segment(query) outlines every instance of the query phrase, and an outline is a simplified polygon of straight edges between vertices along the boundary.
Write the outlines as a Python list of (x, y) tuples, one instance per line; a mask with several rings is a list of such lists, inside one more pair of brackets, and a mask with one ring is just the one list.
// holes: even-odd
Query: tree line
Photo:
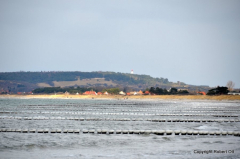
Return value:
[[(186, 90), (181, 90), (177, 91), (179, 90), (175, 88), (172, 88), (168, 91), (167, 89), (163, 89), (158, 87), (154, 88), (156, 87), (151, 87), (149, 90), (150, 93), (158, 95), (167, 95), (182, 94), (188, 94), (190, 93)], [(146, 89), (145, 93), (147, 91)]]
[[(46, 94), (62, 92), (62, 93), (67, 92), (72, 93), (70, 94), (83, 93), (86, 91), (96, 91), (96, 92), (100, 91), (104, 93), (105, 92), (107, 92), (111, 94), (119, 94), (120, 90), (118, 87), (114, 88), (106, 88), (100, 89), (100, 90), (95, 88), (77, 87), (74, 88), (74, 87), (63, 88), (59, 87), (46, 87), (42, 88), (38, 88), (33, 90), (32, 92), (35, 93), (39, 93)], [(190, 93), (186, 90), (179, 90), (176, 88), (172, 88), (168, 90), (164, 88), (164, 89), (157, 87), (151, 87), (149, 90), (148, 88), (142, 93), (147, 93), (145, 92), (149, 91), (149, 93), (159, 95), (178, 95), (176, 94), (182, 95), (186, 95)], [(207, 95), (221, 95), (228, 94), (229, 90), (228, 91), (228, 87), (218, 87), (216, 88), (210, 89), (207, 93)], [(5, 92), (1, 93), (4, 94)]]
[(33, 93), (46, 94), (56, 93), (60, 92), (65, 93), (63, 92), (68, 92), (72, 94), (80, 93), (84, 93), (86, 91), (92, 91), (90, 90), (96, 91), (92, 88), (86, 88), (76, 87), (78, 88), (71, 87), (67, 88), (55, 87), (45, 87), (43, 88), (39, 88), (35, 89), (32, 91)]
[(103, 88), (102, 93), (107, 92), (111, 94), (119, 94), (120, 90), (119, 88), (110, 88), (108, 89), (104, 89)]
[(228, 87), (219, 87), (219, 86), (216, 88), (210, 89), (207, 94), (208, 95), (221, 95), (228, 94), (229, 90), (228, 91)]

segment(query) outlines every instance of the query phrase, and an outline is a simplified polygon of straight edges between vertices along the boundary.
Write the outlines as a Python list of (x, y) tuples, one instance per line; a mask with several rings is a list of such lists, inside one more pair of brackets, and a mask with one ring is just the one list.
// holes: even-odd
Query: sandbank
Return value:
[(148, 99), (165, 100), (163, 99), (169, 100), (173, 99), (182, 100), (240, 100), (240, 95), (219, 95), (215, 96), (201, 95), (138, 95), (132, 96), (112, 95), (65, 95), (67, 94), (55, 95), (44, 94), (38, 95), (40, 94), (36, 94), (32, 95), (0, 95), (0, 98), (37, 98), (42, 99), (40, 98), (47, 99), (135, 99), (133, 100), (142, 99)]

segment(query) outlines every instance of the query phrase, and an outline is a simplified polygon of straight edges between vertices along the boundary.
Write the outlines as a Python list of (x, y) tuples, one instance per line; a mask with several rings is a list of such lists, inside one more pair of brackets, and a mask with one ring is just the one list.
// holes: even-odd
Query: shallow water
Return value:
[[(182, 119), (239, 120), (240, 102), (216, 101), (194, 101), (174, 100), (170, 101), (164, 100), (95, 100), (69, 99), (0, 99), (0, 128), (29, 128), (33, 128), (37, 129), (41, 128), (56, 129), (79, 129), (134, 130), (182, 130), (227, 131), (240, 131), (240, 122), (155, 122), (149, 121), (146, 119)], [(227, 136), (174, 135), (162, 136), (151, 134), (81, 134), (47, 133), (48, 134), (32, 133), (0, 132), (0, 154), (1, 158), (105, 158), (189, 158), (238, 158), (240, 155), (240, 137), (227, 135)], [(50, 118), (45, 120), (24, 120), (23, 117), (45, 117)], [(89, 121), (85, 120), (83, 121), (67, 119), (70, 117), (75, 117), (87, 119), (95, 119)], [(131, 121), (116, 121), (116, 119), (120, 120), (127, 117)], [(215, 117), (216, 114), (230, 117)], [(13, 117), (22, 117), (21, 121)], [(141, 119), (143, 121), (134, 121), (134, 119)], [(64, 118), (59, 121), (55, 118)]]

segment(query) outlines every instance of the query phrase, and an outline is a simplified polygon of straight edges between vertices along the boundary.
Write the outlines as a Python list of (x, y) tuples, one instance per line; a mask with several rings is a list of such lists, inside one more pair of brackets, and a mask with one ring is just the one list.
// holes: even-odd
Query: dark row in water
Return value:
[(233, 122), (240, 122), (240, 120), (238, 119), (229, 119), (231, 120), (225, 119), (220, 119), (222, 120), (216, 119), (153, 119), (147, 118), (149, 119), (137, 118), (90, 118), (72, 117), (20, 117), (4, 116), (0, 116), (0, 119), (12, 120), (16, 119), (14, 120), (68, 120), (85, 121), (142, 121), (159, 122), (197, 122), (201, 123), (208, 122), (228, 122), (226, 123)]
[(33, 129), (35, 128), (29, 129), (16, 129), (6, 128), (2, 128), (1, 127), (0, 132), (7, 132), (26, 133), (67, 133), (84, 134), (88, 133), (95, 134), (146, 134), (165, 135), (204, 135), (223, 136), (240, 136), (240, 132), (234, 131), (200, 131), (182, 130), (114, 130), (96, 129), (98, 130), (92, 129), (89, 130), (85, 129), (81, 129), (83, 130), (77, 129), (63, 129), (65, 130), (59, 129)]
[[(120, 109), (114, 108), (95, 108), (91, 109), (87, 108), (79, 108), (71, 109), (63, 107), (59, 107), (55, 108), (51, 107), (22, 107), (24, 108), (19, 108), (14, 110), (42, 110), (61, 111), (112, 111), (129, 112), (149, 112), (147, 111), (154, 112), (194, 112), (198, 113), (205, 112), (217, 112), (226, 113), (240, 111), (240, 109), (236, 109), (220, 110), (205, 110), (199, 109), (201, 110), (191, 109), (185, 109), (183, 108), (178, 110), (174, 109), (163, 109), (165, 108), (159, 109), (124, 109), (118, 108)], [(6, 112), (9, 109), (5, 109)]]
[(119, 113), (121, 112), (115, 113), (109, 113), (103, 112), (105, 113), (99, 112), (100, 113), (96, 112), (97, 113), (91, 112), (49, 112), (41, 111), (43, 112), (25, 111), (24, 112), (18, 111), (0, 111), (1, 114), (19, 114), (23, 113), (36, 114), (65, 114), (82, 115), (114, 115), (135, 115), (152, 116), (205, 116), (222, 117), (238, 117), (238, 115), (234, 115), (218, 114), (168, 114), (150, 113)]

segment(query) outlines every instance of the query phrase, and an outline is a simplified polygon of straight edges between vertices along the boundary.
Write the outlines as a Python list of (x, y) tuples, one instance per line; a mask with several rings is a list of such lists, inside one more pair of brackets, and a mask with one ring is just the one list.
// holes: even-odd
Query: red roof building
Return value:
[(84, 95), (96, 95), (98, 94), (94, 91), (86, 91), (86, 92), (82, 94)]
[(144, 94), (143, 93), (141, 90), (137, 93), (140, 95)]
[(144, 95), (150, 95), (150, 92), (149, 91), (145, 91)]
[(205, 95), (207, 94), (204, 92), (198, 92), (198, 94)]
[(99, 95), (100, 95), (104, 94), (101, 92), (96, 93)]

